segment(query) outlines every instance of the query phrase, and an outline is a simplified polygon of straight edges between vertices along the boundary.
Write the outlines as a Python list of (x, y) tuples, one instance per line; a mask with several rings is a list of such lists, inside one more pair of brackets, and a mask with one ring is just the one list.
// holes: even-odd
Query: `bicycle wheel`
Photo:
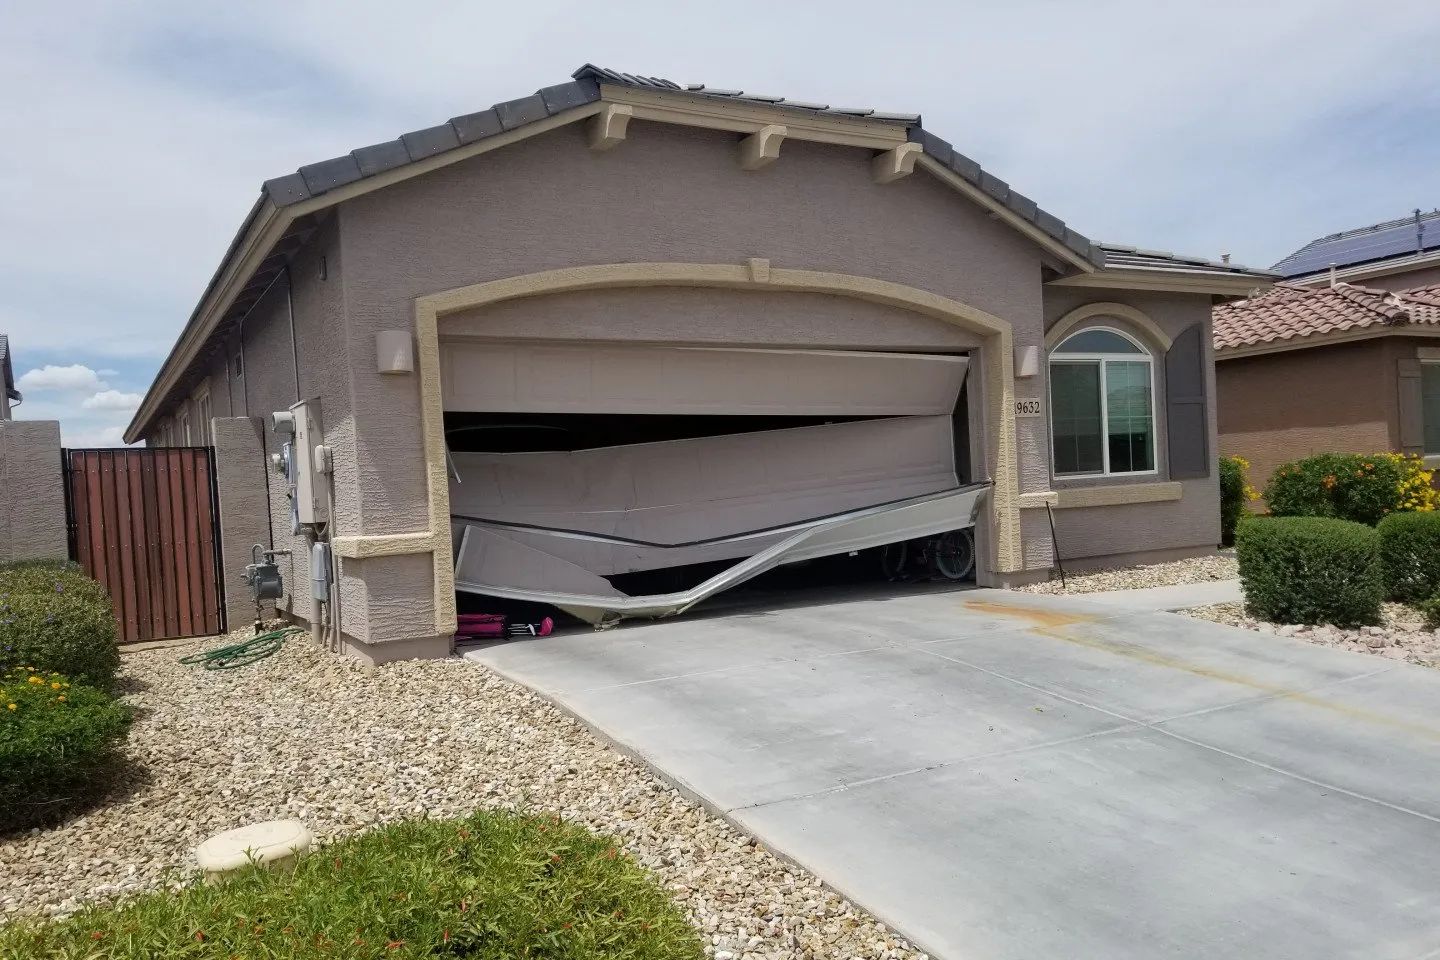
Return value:
[(967, 529), (948, 531), (933, 540), (932, 561), (935, 573), (944, 579), (951, 581), (964, 580), (974, 572), (975, 555), (972, 529)]

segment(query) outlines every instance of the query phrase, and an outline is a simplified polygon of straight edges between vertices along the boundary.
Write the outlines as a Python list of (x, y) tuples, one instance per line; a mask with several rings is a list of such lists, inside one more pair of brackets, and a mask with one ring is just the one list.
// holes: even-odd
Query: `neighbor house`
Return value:
[(12, 406), (17, 405), (22, 399), (22, 395), (16, 387), (7, 335), (0, 334), (0, 421), (12, 419)]
[(1333, 280), (1361, 284), (1367, 287), (1391, 291), (1440, 284), (1440, 209), (1426, 212), (1416, 209), (1410, 216), (1317, 238), (1275, 264), (1271, 269), (1290, 283), (1310, 287), (1328, 286)]
[(1393, 292), (1339, 282), (1316, 288), (1281, 283), (1259, 296), (1218, 306), (1213, 310), (1221, 453), (1246, 457), (1252, 465), (1251, 482), (1261, 489), (1280, 463), (1321, 452), (1371, 453), (1389, 451), (1423, 455), (1430, 467), (1440, 465), (1440, 284)]
[[(269, 180), (127, 429), (127, 442), (215, 445), (227, 583), (256, 538), (279, 551), (289, 614), (330, 630), (339, 647), (373, 660), (445, 654), (456, 627), (457, 593), (542, 599), (601, 618), (630, 601), (636, 576), (667, 567), (812, 555), (817, 541), (865, 546), (974, 525), (979, 583), (1005, 584), (1047, 577), (1057, 554), (1072, 565), (1167, 559), (1211, 550), (1219, 539), (1211, 305), (1265, 285), (1271, 276), (1236, 265), (1094, 243), (925, 128), (917, 115), (827, 105), (623, 74), (586, 65), (568, 82)], [(266, 495), (226, 502), (227, 463), (273, 460)]]

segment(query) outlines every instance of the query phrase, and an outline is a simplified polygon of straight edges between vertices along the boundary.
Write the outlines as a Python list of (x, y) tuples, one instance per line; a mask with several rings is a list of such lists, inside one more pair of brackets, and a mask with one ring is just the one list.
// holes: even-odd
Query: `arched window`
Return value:
[(1093, 327), (1073, 333), (1051, 350), (1049, 364), (1054, 475), (1104, 475), (1146, 473), (1155, 471), (1154, 388), (1152, 356), (1139, 342), (1113, 328)]

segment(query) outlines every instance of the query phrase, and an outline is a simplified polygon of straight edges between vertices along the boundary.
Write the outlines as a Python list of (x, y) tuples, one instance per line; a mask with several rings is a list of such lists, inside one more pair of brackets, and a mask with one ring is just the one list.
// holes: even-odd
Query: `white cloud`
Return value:
[(73, 364), (66, 366), (49, 365), (26, 372), (16, 382), (21, 391), (99, 392), (109, 387), (93, 369), (82, 364)]
[(138, 393), (126, 393), (112, 389), (99, 392), (85, 399), (80, 406), (85, 409), (99, 410), (132, 411), (137, 409), (142, 399), (142, 395)]
[(75, 448), (124, 446), (122, 426), (72, 428), (62, 424), (62, 441), (65, 446)]
[(101, 369), (97, 371), (98, 376), (103, 377), (115, 377), (119, 375), (119, 371), (112, 369)]

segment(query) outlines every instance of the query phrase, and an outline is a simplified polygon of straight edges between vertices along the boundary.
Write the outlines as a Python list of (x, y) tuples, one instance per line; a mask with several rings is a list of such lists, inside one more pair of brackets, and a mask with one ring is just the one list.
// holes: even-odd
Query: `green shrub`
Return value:
[(94, 786), (130, 726), (130, 710), (99, 690), (74, 684), (63, 674), (17, 669), (0, 676), (0, 829), (13, 829), (43, 818), (43, 812)]
[(103, 690), (111, 690), (119, 664), (115, 622), (109, 598), (99, 584), (73, 569), (36, 564), (24, 564), (0, 569), (0, 671), (16, 667), (32, 667), (37, 670), (58, 672)]
[(104, 587), (85, 573), (82, 567), (68, 560), (25, 560), (0, 565), (0, 593), (11, 592), (58, 592), (75, 592), (108, 604), (110, 599)]
[(1417, 603), (1433, 596), (1440, 590), (1440, 513), (1397, 513), (1386, 517), (1378, 526), (1380, 563), (1387, 593), (1390, 598), (1404, 603)]
[(1431, 486), (1432, 472), (1424, 470), (1420, 457), (1386, 453), (1373, 455), (1323, 454), (1283, 464), (1275, 472), (1265, 490), (1265, 498), (1271, 513), (1280, 516), (1306, 516), (1333, 517), (1373, 525), (1389, 514), (1405, 511), (1433, 511), (1440, 505), (1440, 493)]
[(292, 872), (245, 868), (222, 884), (146, 894), (119, 906), (94, 906), (60, 921), (21, 920), (0, 928), (0, 955), (33, 958), (152, 958), (311, 957), (386, 958), (461, 957), (485, 960), (544, 957), (553, 960), (703, 960), (702, 942), (676, 905), (647, 873), (618, 850), (613, 841), (554, 818), (481, 811), (465, 819), (406, 822), (343, 840), (299, 858)]
[(1247, 613), (1259, 619), (1288, 624), (1330, 624), (1345, 627), (1379, 623), (1384, 590), (1378, 557), (1378, 534), (1372, 528), (1350, 521), (1310, 517), (1246, 517), (1238, 526), (1236, 543), (1239, 572), (1245, 593)]
[(1440, 592), (1437, 592), (1434, 596), (1418, 604), (1418, 608), (1424, 614), (1426, 627), (1433, 630), (1440, 630)]
[(1236, 526), (1245, 508), (1246, 501), (1259, 497), (1248, 483), (1247, 473), (1249, 468), (1249, 462), (1240, 456), (1226, 456), (1220, 458), (1219, 464), (1222, 546), (1233, 546)]

